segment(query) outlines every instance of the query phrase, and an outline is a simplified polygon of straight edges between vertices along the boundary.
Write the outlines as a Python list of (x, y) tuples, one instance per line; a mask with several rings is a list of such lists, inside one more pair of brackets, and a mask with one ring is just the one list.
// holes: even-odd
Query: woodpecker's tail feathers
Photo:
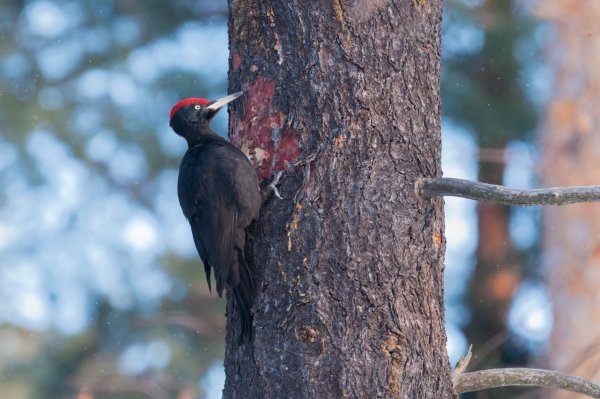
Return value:
[(235, 306), (239, 315), (241, 324), (240, 343), (246, 340), (250, 340), (252, 331), (252, 316), (251, 311), (253, 292), (253, 283), (248, 265), (245, 260), (243, 253), (238, 252), (239, 280), (239, 284), (236, 286), (231, 286), (232, 293), (234, 298)]
[(207, 282), (208, 284), (209, 292), (212, 296), (211, 277), (211, 268), (209, 264), (202, 262), (204, 263), (204, 268)]

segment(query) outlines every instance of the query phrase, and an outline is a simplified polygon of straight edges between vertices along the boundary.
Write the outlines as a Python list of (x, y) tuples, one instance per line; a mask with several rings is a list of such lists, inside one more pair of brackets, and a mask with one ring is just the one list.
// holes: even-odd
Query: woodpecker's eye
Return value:
[(199, 105), (195, 105), (194, 108), (196, 110), (200, 110), (201, 108), (201, 106)]

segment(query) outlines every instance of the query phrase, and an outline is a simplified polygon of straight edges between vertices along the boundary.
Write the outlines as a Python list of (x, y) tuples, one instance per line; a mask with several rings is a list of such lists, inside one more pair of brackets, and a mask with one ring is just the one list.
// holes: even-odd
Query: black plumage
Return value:
[(212, 118), (222, 106), (242, 94), (237, 93), (213, 102), (202, 99), (185, 99), (176, 104), (171, 111), (170, 124), (174, 131), (188, 141), (188, 149), (181, 162), (178, 181), (178, 197), (183, 212), (190, 224), (195, 244), (204, 266), (209, 287), (211, 290), (211, 268), (214, 272), (217, 292), (221, 298), (224, 288), (233, 297), (241, 319), (241, 338), (250, 335), (252, 321), (251, 310), (253, 287), (251, 275), (244, 256), (245, 228), (258, 216), (261, 204), (260, 191), (256, 171), (246, 156), (237, 148), (211, 130), (209, 125)]

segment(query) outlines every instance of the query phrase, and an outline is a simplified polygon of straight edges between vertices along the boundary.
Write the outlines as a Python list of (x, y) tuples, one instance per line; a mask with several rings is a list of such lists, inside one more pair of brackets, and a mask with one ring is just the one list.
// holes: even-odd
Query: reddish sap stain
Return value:
[[(230, 120), (232, 128), (230, 141), (250, 157), (254, 164), (260, 177), (264, 179), (269, 179), (278, 171), (286, 169), (287, 163), (296, 161), (301, 152), (295, 130), (288, 126), (284, 126), (286, 119), (284, 113), (273, 111), (272, 102), (274, 91), (274, 81), (266, 80), (262, 77), (258, 77), (253, 83), (243, 88), (246, 104), (242, 118), (238, 120)], [(235, 52), (233, 58), (235, 70)]]

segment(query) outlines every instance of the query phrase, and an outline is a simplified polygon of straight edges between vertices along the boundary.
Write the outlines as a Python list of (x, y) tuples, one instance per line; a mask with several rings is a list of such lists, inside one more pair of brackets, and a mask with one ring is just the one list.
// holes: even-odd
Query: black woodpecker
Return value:
[(251, 305), (253, 294), (253, 284), (249, 268), (244, 257), (245, 229), (258, 216), (261, 205), (261, 193), (255, 169), (244, 153), (211, 130), (210, 125), (211, 120), (221, 107), (241, 96), (243, 92), (238, 92), (215, 101), (210, 101), (200, 98), (190, 98), (178, 102), (170, 111), (170, 125), (176, 133), (186, 139), (188, 147), (180, 166), (178, 182), (178, 197), (183, 212), (190, 224), (196, 248), (204, 265), (209, 288), (211, 291), (211, 267), (214, 271), (217, 293), (221, 298), (224, 288), (232, 295), (241, 320), (240, 342), (246, 337), (250, 337), (252, 324)]

